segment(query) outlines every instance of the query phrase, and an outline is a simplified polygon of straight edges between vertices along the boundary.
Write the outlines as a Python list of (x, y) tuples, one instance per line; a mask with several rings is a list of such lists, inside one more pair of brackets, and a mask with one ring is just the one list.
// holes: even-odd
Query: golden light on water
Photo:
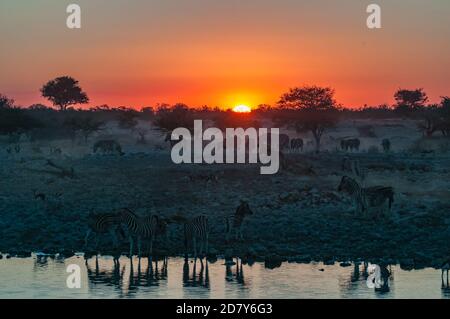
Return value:
[(233, 111), (239, 113), (249, 113), (251, 112), (251, 108), (249, 106), (241, 104), (242, 105), (238, 105), (233, 108)]

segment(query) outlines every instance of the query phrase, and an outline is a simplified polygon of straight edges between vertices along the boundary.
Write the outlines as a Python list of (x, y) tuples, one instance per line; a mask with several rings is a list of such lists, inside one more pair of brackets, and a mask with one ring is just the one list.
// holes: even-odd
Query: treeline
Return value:
[(346, 108), (336, 102), (333, 89), (328, 87), (308, 86), (296, 87), (283, 94), (276, 105), (260, 105), (250, 113), (236, 113), (214, 107), (191, 108), (184, 104), (167, 105), (163, 104), (152, 107), (145, 107), (139, 110), (127, 107), (112, 107), (104, 105), (87, 108), (74, 108), (74, 106), (89, 103), (89, 97), (81, 88), (76, 80), (70, 77), (64, 76), (50, 81), (41, 88), (41, 94), (52, 103), (53, 107), (37, 104), (25, 108), (16, 106), (13, 99), (0, 94), (0, 135), (7, 135), (11, 137), (22, 134), (27, 134), (34, 138), (74, 138), (80, 135), (87, 141), (92, 134), (102, 129), (107, 122), (117, 121), (119, 128), (134, 130), (141, 136), (145, 135), (138, 124), (144, 122), (152, 123), (154, 128), (167, 133), (178, 127), (192, 128), (194, 119), (211, 120), (218, 128), (235, 127), (259, 127), (271, 123), (275, 126), (293, 128), (299, 132), (308, 131), (312, 133), (319, 149), (321, 137), (327, 129), (336, 125), (339, 120), (350, 118), (408, 118), (417, 120), (418, 128), (427, 137), (439, 132), (449, 137), (450, 129), (450, 98), (445, 96), (439, 104), (429, 104), (427, 95), (423, 89), (406, 90), (401, 89), (394, 93), (395, 105), (366, 106), (356, 109)]

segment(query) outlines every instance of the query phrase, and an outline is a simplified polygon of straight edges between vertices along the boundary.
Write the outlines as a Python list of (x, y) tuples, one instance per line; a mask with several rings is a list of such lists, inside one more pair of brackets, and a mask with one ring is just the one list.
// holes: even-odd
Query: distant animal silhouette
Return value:
[(244, 220), (248, 216), (253, 215), (253, 211), (250, 208), (249, 204), (245, 201), (241, 201), (240, 205), (237, 208), (234, 214), (226, 217), (226, 236), (228, 241), (233, 230), (235, 234), (235, 239), (243, 239), (243, 235), (242, 228)]
[(113, 140), (100, 140), (95, 143), (93, 147), (93, 152), (96, 153), (98, 152), (96, 151), (100, 151), (104, 154), (112, 154), (116, 153), (122, 156), (124, 153), (121, 146), (117, 141)]
[(390, 151), (391, 147), (391, 143), (389, 139), (383, 139), (381, 144), (382, 144), (383, 149), (386, 153)]
[(345, 151), (349, 151), (348, 150), (352, 151), (354, 150), (359, 151), (360, 144), (360, 140), (357, 138), (353, 138), (355, 139), (351, 139), (341, 140), (341, 149)]
[(290, 140), (289, 136), (286, 134), (280, 134), (279, 137), (279, 148), (280, 150), (287, 149), (289, 148), (289, 144)]
[(299, 151), (297, 150), (303, 151), (303, 149), (304, 143), (302, 138), (295, 138), (291, 140), (291, 149), (295, 151)]
[(180, 141), (178, 140), (172, 140), (171, 136), (172, 134), (172, 132), (168, 132), (165, 137), (165, 142), (169, 142), (170, 143), (170, 147), (172, 147)]
[(200, 174), (196, 175), (188, 175), (189, 181), (193, 182), (198, 181), (202, 181), (208, 183), (212, 182), (213, 183), (217, 183), (219, 178), (218, 179), (218, 175), (214, 174)]

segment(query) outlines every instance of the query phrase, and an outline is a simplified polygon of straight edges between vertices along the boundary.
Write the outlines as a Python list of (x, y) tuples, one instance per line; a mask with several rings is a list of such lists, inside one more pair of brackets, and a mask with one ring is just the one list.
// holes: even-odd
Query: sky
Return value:
[[(0, 92), (16, 100), (17, 104), (25, 106), (35, 103), (49, 103), (40, 96), (39, 90), (46, 81), (65, 74), (75, 77), (90, 97), (90, 106), (101, 105), (141, 107), (165, 103), (173, 104), (180, 102), (193, 106), (205, 105), (227, 107), (243, 104), (253, 107), (259, 104), (274, 104), (288, 88), (304, 85), (330, 86), (335, 89), (337, 101), (345, 106), (352, 107), (393, 103), (393, 93), (400, 88), (424, 88), (433, 103), (441, 96), (450, 94), (450, 0), (313, 0), (30, 0), (0, 0)], [(82, 29), (74, 30), (66, 28), (66, 8), (71, 2), (81, 6)], [(374, 30), (366, 27), (366, 8), (372, 2), (381, 6), (382, 28)]]

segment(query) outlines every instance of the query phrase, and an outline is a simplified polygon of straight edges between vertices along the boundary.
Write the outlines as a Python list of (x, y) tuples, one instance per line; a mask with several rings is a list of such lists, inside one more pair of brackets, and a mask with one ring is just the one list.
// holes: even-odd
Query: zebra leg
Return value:
[(86, 249), (88, 245), (88, 241), (90, 236), (92, 232), (90, 229), (89, 229), (86, 234), (85, 236), (85, 240), (84, 240), (85, 242), (84, 249)]
[(133, 241), (133, 237), (131, 235), (129, 238), (130, 245), (129, 258), (132, 259), (133, 255), (133, 245), (134, 245)]
[(193, 241), (194, 257), (194, 266), (196, 263), (197, 257), (197, 253), (196, 240), (195, 236), (194, 235), (192, 241)]
[(141, 250), (142, 240), (139, 236), (137, 239), (138, 253), (138, 257), (140, 261), (141, 258)]
[(149, 263), (152, 263), (153, 253), (153, 237), (151, 240), (150, 238), (149, 254), (148, 259), (149, 257)]

